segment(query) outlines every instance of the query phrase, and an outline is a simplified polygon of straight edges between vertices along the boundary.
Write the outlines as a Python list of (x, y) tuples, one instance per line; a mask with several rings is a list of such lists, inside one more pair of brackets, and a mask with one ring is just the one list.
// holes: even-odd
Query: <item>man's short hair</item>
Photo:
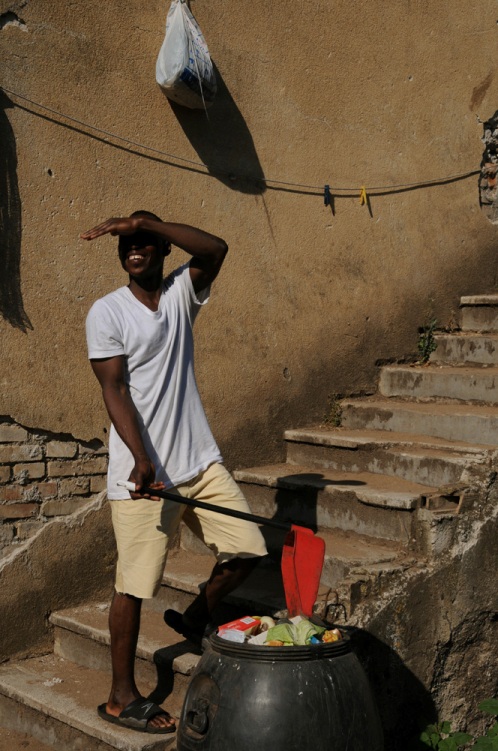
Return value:
[(155, 214), (149, 211), (145, 210), (139, 210), (134, 212), (129, 216), (133, 217), (141, 215), (142, 216), (146, 216), (152, 219), (157, 221), (162, 222), (162, 219)]
[[(155, 214), (149, 211), (145, 210), (139, 210), (132, 213), (129, 217), (141, 216), (145, 216), (159, 222), (162, 222), (162, 219)], [(165, 258), (171, 251), (171, 243), (170, 243), (163, 239), (160, 240)], [(121, 236), (118, 241), (118, 249), (122, 247), (123, 240)]]

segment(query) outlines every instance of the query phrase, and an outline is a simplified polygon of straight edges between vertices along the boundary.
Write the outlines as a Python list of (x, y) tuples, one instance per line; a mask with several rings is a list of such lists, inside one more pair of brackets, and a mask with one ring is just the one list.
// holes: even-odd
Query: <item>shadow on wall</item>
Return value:
[(218, 88), (214, 102), (207, 112), (187, 108), (168, 100), (172, 110), (186, 136), (211, 175), (232, 189), (242, 193), (258, 195), (265, 192), (264, 174), (258, 158), (252, 137), (241, 113), (224, 82), (219, 71), (215, 66)]
[(377, 704), (384, 733), (385, 751), (421, 751), (428, 748), (418, 740), (419, 732), (428, 724), (437, 721), (437, 711), (433, 700), (429, 692), (393, 649), (378, 639), (372, 634), (362, 629), (339, 626), (349, 632), (353, 650), (360, 661), (367, 675)]
[(21, 204), (17, 178), (17, 160), (15, 138), (14, 133), (7, 116), (6, 109), (13, 106), (9, 99), (0, 91), (0, 142), (2, 146), (0, 153), (0, 247), (2, 266), (2, 272), (0, 276), (0, 315), (14, 327), (18, 328), (25, 332), (33, 327), (24, 309), (21, 290), (20, 271), (21, 239)]
[(302, 523), (317, 533), (319, 528), (317, 514), (318, 498), (320, 491), (326, 488), (330, 490), (336, 485), (342, 488), (347, 487), (352, 488), (365, 485), (365, 481), (343, 478), (335, 480), (325, 477), (322, 473), (314, 472), (301, 473), (295, 474), (288, 474), (277, 479), (277, 491), (275, 496), (276, 512), (274, 518), (292, 522), (298, 519), (297, 524)]

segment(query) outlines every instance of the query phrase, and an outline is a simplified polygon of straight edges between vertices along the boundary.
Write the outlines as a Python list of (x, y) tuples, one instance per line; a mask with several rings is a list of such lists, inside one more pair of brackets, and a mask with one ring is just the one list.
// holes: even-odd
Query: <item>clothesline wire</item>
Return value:
[[(185, 163), (194, 167), (209, 170), (206, 164), (157, 149), (152, 147), (118, 135), (71, 116), (40, 103), (14, 91), (2, 86), (2, 90), (6, 93), (54, 115), (67, 120), (80, 126), (133, 147), (142, 149), (164, 157)], [(328, 189), (332, 195), (342, 192), (352, 194), (356, 194), (364, 190), (369, 194), (375, 193), (382, 195), (397, 191), (401, 191), (457, 181), (479, 174), (480, 170), (475, 169), (449, 176), (410, 183), (379, 186), (340, 187), (329, 185)], [(224, 177), (232, 180), (243, 179), (251, 181), (282, 186), (289, 188), (300, 188), (323, 193), (324, 186), (299, 183), (267, 177), (250, 177), (223, 173)], [(208, 171), (204, 174), (212, 174)]]

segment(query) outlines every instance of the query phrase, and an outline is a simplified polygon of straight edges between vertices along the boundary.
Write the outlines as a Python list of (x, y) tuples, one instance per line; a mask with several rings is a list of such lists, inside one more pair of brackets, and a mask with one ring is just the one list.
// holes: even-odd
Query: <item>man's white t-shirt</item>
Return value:
[[(125, 285), (95, 302), (88, 314), (86, 326), (89, 359), (100, 359), (124, 355), (126, 382), (138, 414), (145, 448), (156, 469), (156, 480), (164, 482), (168, 488), (191, 480), (214, 462), (221, 462), (222, 458), (208, 424), (195, 381), (194, 360), (193, 323), (200, 308), (209, 300), (209, 287), (197, 295), (193, 287), (188, 262), (170, 274), (164, 281), (158, 310), (154, 312), (142, 304)], [(118, 480), (127, 480), (134, 466), (134, 457), (111, 425), (109, 445), (108, 496), (112, 501), (130, 498), (129, 492), (116, 485)]]

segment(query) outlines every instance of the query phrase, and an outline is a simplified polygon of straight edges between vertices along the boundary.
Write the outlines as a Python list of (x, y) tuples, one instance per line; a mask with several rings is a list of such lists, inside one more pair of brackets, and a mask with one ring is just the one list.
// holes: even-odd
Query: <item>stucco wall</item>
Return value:
[(468, 505), (463, 513), (432, 517), (434, 540), (439, 539), (432, 559), (391, 577), (378, 576), (375, 595), (354, 608), (348, 624), (361, 627), (356, 634), (356, 649), (369, 675), (382, 719), (387, 749), (413, 748), (408, 741), (430, 722), (448, 720), (454, 729), (482, 736), (491, 719), (478, 709), (479, 702), (498, 694), (498, 677), (496, 669), (496, 646), (498, 634), (498, 594), (496, 584), (498, 549), (496, 545), (498, 526), (498, 491), (495, 456), (488, 466), (474, 467), (469, 476)]
[[(0, 42), (4, 61), (1, 85), (55, 110), (150, 147), (208, 165), (208, 172), (270, 178), (308, 185), (356, 188), (351, 195), (335, 195), (332, 211), (317, 191), (221, 178), (173, 159), (151, 159), (152, 151), (118, 149), (122, 142), (89, 137), (87, 128), (64, 127), (64, 120), (10, 95), (0, 124), (4, 146), (2, 186), (9, 184), (10, 205), (2, 210), (4, 255), (8, 253), (8, 273), (1, 285), (0, 412), (25, 426), (69, 434), (81, 440), (103, 439), (108, 422), (85, 353), (84, 318), (93, 300), (125, 282), (116, 257), (115, 239), (105, 238), (87, 245), (78, 234), (105, 218), (145, 207), (168, 219), (201, 226), (227, 239), (231, 251), (210, 303), (197, 322), (198, 381), (214, 429), (231, 468), (277, 457), (282, 429), (322, 420), (329, 396), (374, 390), (377, 359), (401, 357), (416, 350), (417, 328), (434, 314), (442, 324), (448, 323), (461, 295), (493, 291), (496, 281), (496, 230), (478, 207), (478, 175), (444, 184), (370, 197), (370, 211), (359, 203), (359, 186), (393, 186), (441, 178), (480, 169), (482, 124), (498, 108), (498, 81), (493, 60), (498, 31), (494, 1), (442, 0), (436, 3), (307, 0), (297, 3), (260, 0), (193, 0), (192, 9), (203, 30), (219, 73), (220, 92), (208, 116), (171, 106), (154, 81), (155, 60), (163, 38), (167, 4), (157, 2), (2, 0)], [(177, 250), (171, 262), (181, 263), (185, 256)], [(15, 239), (18, 220), (23, 236)]]

